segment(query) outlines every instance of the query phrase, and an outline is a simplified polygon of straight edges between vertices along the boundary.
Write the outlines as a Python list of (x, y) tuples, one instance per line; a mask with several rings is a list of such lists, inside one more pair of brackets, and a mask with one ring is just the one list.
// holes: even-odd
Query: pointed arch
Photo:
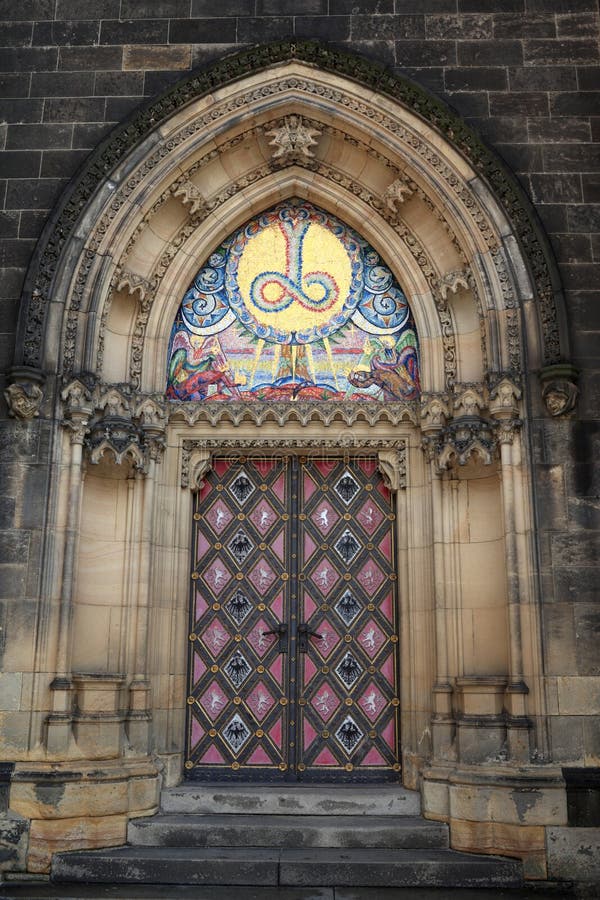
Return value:
[[(395, 230), (399, 245), (408, 246), (432, 288), (445, 295), (461, 289), (460, 272), (427, 258), (427, 248), (408, 212), (417, 199), (431, 210), (441, 230), (451, 230), (458, 255), (465, 255), (472, 291), (494, 297), (495, 310), (483, 309), (490, 370), (514, 370), (518, 350), (508, 348), (527, 322), (528, 365), (535, 368), (569, 361), (569, 350), (562, 291), (554, 259), (533, 208), (507, 168), (452, 111), (413, 83), (361, 58), (311, 42), (276, 44), (252, 49), (224, 59), (206, 71), (189, 76), (112, 133), (84, 165), (54, 211), (39, 242), (25, 282), (15, 358), (16, 367), (51, 373), (93, 368), (94, 345), (102, 342), (102, 321), (110, 294), (121, 286), (138, 295), (142, 310), (160, 272), (158, 247), (154, 267), (130, 272), (122, 258), (130, 256), (135, 234), (150, 226), (151, 210), (177, 200), (198, 220), (204, 212), (205, 230), (218, 233), (225, 203), (229, 204), (229, 222), (257, 209), (257, 197), (271, 180), (282, 196), (285, 153), (274, 164), (266, 135), (288, 115), (301, 115), (317, 131), (325, 129), (330, 146), (363, 144), (367, 156), (389, 174), (387, 183), (370, 183), (364, 173), (344, 169), (344, 157), (320, 159), (311, 152), (293, 161), (325, 207), (353, 200), (355, 214), (377, 231)], [(260, 145), (264, 164), (245, 173), (246, 184), (235, 171), (227, 190), (204, 197), (192, 172), (227, 154), (232, 161), (250, 135)], [(183, 223), (178, 232), (164, 235), (162, 250), (171, 254), (174, 240), (188, 253), (186, 229)], [(510, 308), (533, 311), (524, 315), (500, 315)], [(56, 347), (61, 332), (62, 354)]]

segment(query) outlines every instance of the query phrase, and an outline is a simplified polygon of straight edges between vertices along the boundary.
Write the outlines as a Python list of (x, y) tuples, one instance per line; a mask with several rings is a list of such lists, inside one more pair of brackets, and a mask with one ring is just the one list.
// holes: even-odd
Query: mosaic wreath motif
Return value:
[(167, 395), (170, 399), (199, 400), (365, 399), (414, 400), (419, 394), (418, 349), (416, 333), (408, 302), (393, 273), (364, 239), (334, 216), (304, 201), (288, 201), (256, 217), (223, 242), (200, 270), (183, 299), (172, 330), (169, 352)]

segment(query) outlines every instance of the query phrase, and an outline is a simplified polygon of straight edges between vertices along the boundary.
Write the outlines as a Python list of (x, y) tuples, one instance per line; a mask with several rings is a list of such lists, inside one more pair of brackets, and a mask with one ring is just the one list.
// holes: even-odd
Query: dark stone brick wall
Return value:
[[(371, 57), (410, 77), (446, 100), (493, 146), (517, 174), (536, 207), (554, 245), (567, 293), (575, 363), (582, 371), (578, 419), (560, 423), (545, 419), (536, 428), (536, 452), (545, 637), (550, 672), (554, 669), (553, 652), (560, 647), (555, 666), (564, 675), (600, 675), (598, 658), (600, 558), (596, 539), (600, 530), (600, 486), (597, 463), (600, 453), (600, 426), (595, 422), (600, 406), (600, 111), (599, 24), (597, 0), (0, 0), (0, 175), (0, 374), (11, 364), (19, 294), (26, 267), (48, 213), (65, 184), (104, 135), (136, 107), (196, 67), (207, 64), (239, 46), (293, 36), (322, 39)], [(600, 717), (585, 723), (558, 718), (553, 740), (565, 759), (582, 759), (584, 742), (591, 746), (600, 731)], [(11, 543), (7, 579), (16, 586), (27, 553)], [(5, 528), (24, 503), (6, 487), (0, 506)], [(35, 596), (35, 590), (23, 582), (23, 596)], [(12, 458), (12, 430), (4, 450)], [(5, 480), (20, 481), (5, 469)], [(21, 512), (16, 523), (26, 529)]]

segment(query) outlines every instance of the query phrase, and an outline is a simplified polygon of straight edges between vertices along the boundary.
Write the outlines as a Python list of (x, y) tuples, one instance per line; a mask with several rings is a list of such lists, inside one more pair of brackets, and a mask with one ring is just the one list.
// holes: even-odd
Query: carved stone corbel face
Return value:
[(43, 392), (40, 385), (24, 381), (15, 381), (7, 387), (4, 392), (4, 396), (7, 403), (9, 416), (24, 421), (28, 421), (38, 416), (43, 398)]
[(539, 375), (542, 387), (542, 399), (550, 416), (557, 417), (568, 414), (574, 410), (579, 393), (577, 382), (578, 371), (570, 363), (561, 363), (543, 368)]
[(564, 379), (549, 381), (544, 387), (542, 391), (542, 398), (547, 410), (552, 417), (558, 417), (566, 414), (572, 411), (575, 407), (579, 391), (578, 387), (571, 381)]
[(212, 452), (206, 448), (201, 448), (195, 447), (189, 455), (184, 454), (184, 458), (181, 475), (181, 482), (182, 486), (187, 487), (194, 493), (200, 491), (204, 485), (204, 478), (212, 469)]

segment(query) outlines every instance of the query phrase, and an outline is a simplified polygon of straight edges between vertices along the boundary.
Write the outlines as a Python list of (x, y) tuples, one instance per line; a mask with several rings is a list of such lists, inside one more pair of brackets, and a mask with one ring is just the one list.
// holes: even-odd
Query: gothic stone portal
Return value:
[(194, 519), (186, 773), (198, 779), (382, 781), (400, 779), (399, 744), (398, 651), (393, 501), (372, 457), (351, 458), (282, 456), (265, 458), (217, 458), (198, 496)]

